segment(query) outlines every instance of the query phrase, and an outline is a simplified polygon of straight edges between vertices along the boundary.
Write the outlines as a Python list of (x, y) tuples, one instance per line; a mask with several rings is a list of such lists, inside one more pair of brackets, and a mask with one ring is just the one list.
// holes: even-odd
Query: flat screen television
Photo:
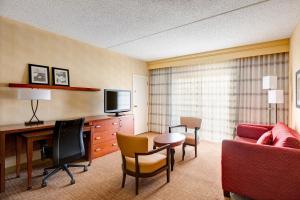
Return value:
[(104, 112), (107, 113), (115, 113), (116, 117), (117, 116), (122, 112), (127, 112), (131, 110), (131, 91), (127, 90), (119, 90), (105, 89), (104, 92)]

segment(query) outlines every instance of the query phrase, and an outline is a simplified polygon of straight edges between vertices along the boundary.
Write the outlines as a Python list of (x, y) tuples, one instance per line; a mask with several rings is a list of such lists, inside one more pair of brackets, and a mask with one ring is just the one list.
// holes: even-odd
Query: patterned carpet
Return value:
[[(94, 160), (88, 172), (83, 172), (79, 169), (71, 169), (75, 175), (76, 184), (69, 186), (69, 179), (65, 172), (61, 172), (49, 180), (47, 188), (40, 188), (42, 167), (34, 168), (33, 189), (29, 191), (26, 190), (26, 172), (22, 170), (21, 178), (8, 180), (6, 186), (6, 192), (0, 195), (0, 199), (19, 200), (38, 200), (42, 199), (53, 200), (77, 200), (81, 199), (98, 200), (119, 200), (136, 199), (159, 200), (180, 200), (185, 199), (189, 200), (214, 199), (223, 199), (221, 186), (220, 159), (221, 148), (220, 144), (211, 143), (206, 141), (201, 141), (198, 150), (198, 157), (194, 158), (193, 147), (186, 147), (186, 157), (185, 161), (181, 161), (181, 148), (176, 148), (176, 159), (175, 168), (171, 175), (171, 182), (167, 185), (165, 173), (158, 175), (153, 178), (143, 179), (140, 182), (140, 194), (135, 197), (135, 178), (127, 176), (126, 184), (124, 189), (121, 188), (121, 180), (122, 176), (121, 169), (121, 159), (120, 152), (116, 152)], [(152, 133), (144, 134), (150, 138), (150, 142), (149, 146), (152, 147), (152, 138), (156, 135)], [(13, 177), (14, 173), (9, 176)]]

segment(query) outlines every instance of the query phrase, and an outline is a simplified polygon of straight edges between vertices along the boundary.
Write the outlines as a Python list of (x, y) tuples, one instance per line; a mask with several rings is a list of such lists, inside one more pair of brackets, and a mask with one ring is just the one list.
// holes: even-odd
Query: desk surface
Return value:
[[(56, 121), (45, 121), (44, 124), (41, 124), (29, 126), (25, 126), (24, 123), (20, 124), (2, 125), (0, 127), (0, 135), (3, 134), (8, 134), (22, 132), (36, 131), (44, 129), (50, 129), (54, 128), (55, 122)], [(95, 116), (86, 116), (85, 119), (85, 124), (87, 125), (91, 122), (97, 120), (102, 120), (114, 118), (114, 116), (102, 115), (97, 115)], [(68, 118), (71, 119), (75, 119), (73, 118)], [(118, 116), (121, 117), (123, 116)]]

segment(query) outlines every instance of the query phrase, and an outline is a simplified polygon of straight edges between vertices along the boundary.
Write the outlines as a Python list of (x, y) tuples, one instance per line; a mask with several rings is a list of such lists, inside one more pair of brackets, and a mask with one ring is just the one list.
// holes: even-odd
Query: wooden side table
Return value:
[(44, 131), (28, 133), (18, 135), (16, 141), (16, 176), (19, 177), (20, 177), (20, 162), (22, 147), (22, 140), (25, 139), (26, 146), (27, 162), (27, 189), (31, 189), (32, 187), (32, 169), (33, 149), (33, 144), (35, 141), (46, 140), (52, 140), (53, 134), (53, 130), (47, 130), (49, 131)]
[(185, 140), (185, 135), (184, 135), (180, 133), (170, 133), (166, 134), (163, 134), (154, 138), (154, 148), (162, 146), (168, 144), (170, 144), (171, 148), (171, 171), (173, 171), (173, 169), (175, 161), (174, 157), (175, 153), (175, 147), (181, 145)]

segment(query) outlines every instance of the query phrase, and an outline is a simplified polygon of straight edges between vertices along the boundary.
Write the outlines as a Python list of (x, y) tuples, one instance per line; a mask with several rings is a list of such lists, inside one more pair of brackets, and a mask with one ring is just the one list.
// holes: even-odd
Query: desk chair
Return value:
[[(197, 157), (197, 144), (199, 143), (198, 130), (200, 130), (202, 121), (202, 119), (193, 117), (180, 117), (180, 125), (173, 126), (169, 127), (169, 133), (171, 133), (173, 128), (183, 127), (185, 128), (185, 132), (182, 134), (185, 134), (186, 138), (185, 141), (182, 146), (182, 152), (183, 150), (182, 156), (182, 160), (184, 160), (185, 152), (185, 147), (186, 145), (193, 146), (195, 149), (195, 157)], [(194, 133), (188, 133), (187, 130), (188, 128), (193, 129), (194, 129)]]
[[(83, 135), (84, 117), (79, 119), (66, 121), (56, 121), (55, 125), (53, 137), (53, 147), (43, 146), (42, 149), (42, 158), (53, 158), (53, 166), (49, 168), (44, 168), (44, 177), (42, 181), (42, 187), (47, 186), (47, 182), (48, 178), (52, 176), (61, 170), (63, 170), (69, 175), (71, 179), (70, 183), (73, 184), (75, 183), (72, 173), (69, 171), (69, 167), (82, 167), (84, 171), (87, 171), (87, 165), (77, 164), (68, 164), (80, 159), (85, 155), (85, 152), (83, 140)], [(49, 173), (47, 171), (51, 169), (54, 169)]]
[[(131, 136), (123, 134), (117, 133), (117, 139), (118, 145), (121, 151), (122, 157), (122, 168), (123, 172), (122, 189), (125, 186), (126, 174), (135, 177), (136, 181), (136, 195), (138, 195), (139, 178), (151, 177), (157, 174), (166, 170), (167, 178), (167, 182), (171, 181), (170, 180), (170, 145), (166, 145), (151, 151), (148, 151), (148, 138), (146, 137)], [(168, 151), (166, 155), (161, 154), (157, 153), (164, 150)]]

